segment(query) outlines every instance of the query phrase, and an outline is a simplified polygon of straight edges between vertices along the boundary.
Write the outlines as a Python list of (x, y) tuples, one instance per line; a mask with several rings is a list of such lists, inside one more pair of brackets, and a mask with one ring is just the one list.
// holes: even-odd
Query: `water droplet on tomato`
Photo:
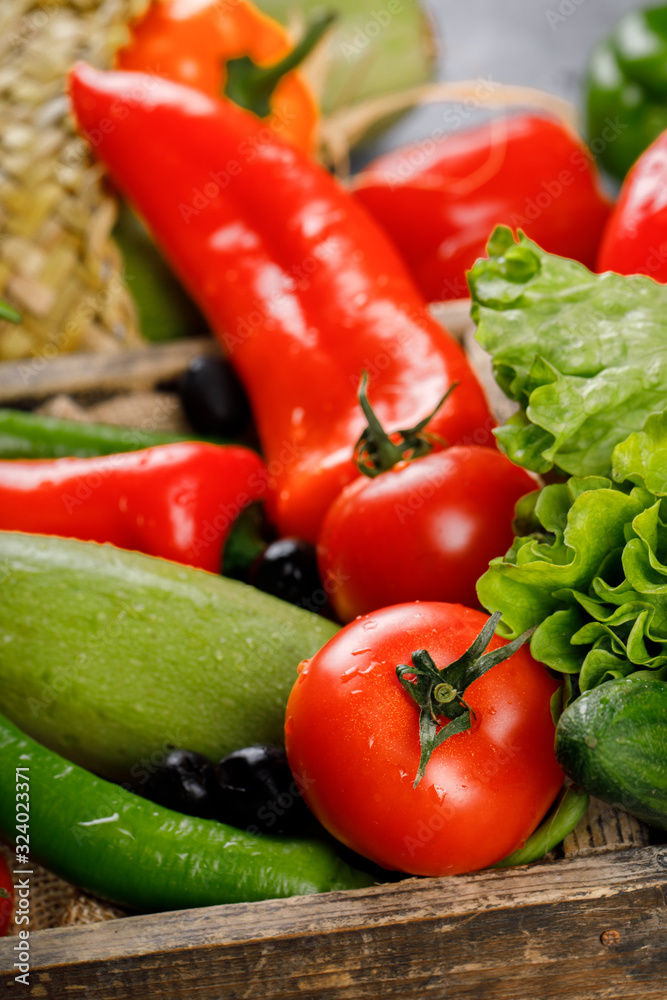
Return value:
[(369, 666), (362, 670), (360, 669), (358, 674), (363, 675), (369, 674), (378, 664), (376, 662), (372, 661)]
[(293, 716), (288, 716), (285, 722), (285, 733), (289, 735), (294, 731), (294, 725)]
[(341, 678), (343, 682), (347, 682), (357, 675), (357, 668), (358, 667), (354, 666), (344, 671)]
[(310, 661), (309, 659), (304, 659), (298, 664), (297, 668), (297, 672), (300, 674), (307, 671)]
[(351, 651), (351, 655), (355, 656), (363, 654), (371, 651), (371, 647), (367, 647), (359, 649)]
[(371, 630), (377, 628), (377, 622), (371, 619), (369, 619), (363, 623), (362, 628), (365, 630)]

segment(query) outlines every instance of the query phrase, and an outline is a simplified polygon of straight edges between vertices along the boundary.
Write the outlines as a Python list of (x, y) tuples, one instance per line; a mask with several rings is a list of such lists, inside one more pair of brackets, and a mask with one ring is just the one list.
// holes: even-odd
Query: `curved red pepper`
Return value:
[(354, 195), (392, 237), (429, 302), (469, 296), (465, 274), (479, 257), (485, 256), (486, 243), (497, 223), (520, 229), (550, 253), (576, 259), (592, 268), (610, 204), (600, 190), (594, 162), (585, 145), (560, 123), (533, 115), (518, 115), (391, 152), (372, 163), (355, 178)]
[(246, 448), (185, 442), (158, 446), (140, 451), (99, 457), (0, 461), (0, 529), (61, 536), (111, 544), (219, 573), (224, 545), (230, 530), (241, 510), (253, 501), (265, 497), (268, 475), (260, 456)]
[(662, 283), (667, 282), (667, 131), (662, 133), (640, 157), (628, 173), (615, 206), (605, 229), (597, 262), (597, 271), (613, 271), (624, 275), (635, 274), (647, 275)]
[(326, 510), (342, 487), (358, 475), (351, 453), (366, 422), (356, 400), (362, 368), (369, 371), (377, 414), (389, 431), (412, 426), (435, 405), (454, 381), (460, 383), (428, 427), (449, 442), (493, 443), (492, 421), (484, 395), (459, 345), (435, 322), (389, 240), (348, 193), (323, 169), (273, 136), (247, 112), (184, 87), (139, 74), (98, 71), (81, 64), (71, 74), (71, 98), (81, 128), (94, 142), (111, 175), (144, 217), (160, 245), (210, 321), (248, 390), (268, 467), (277, 484), (273, 497), (273, 516), (280, 531), (314, 541)]

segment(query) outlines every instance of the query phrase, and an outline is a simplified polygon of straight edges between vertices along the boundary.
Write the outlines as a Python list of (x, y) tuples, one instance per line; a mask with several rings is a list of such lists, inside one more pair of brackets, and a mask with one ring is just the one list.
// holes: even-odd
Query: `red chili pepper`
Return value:
[(493, 422), (482, 391), (460, 346), (435, 322), (389, 240), (352, 197), (325, 170), (279, 140), (241, 109), (178, 85), (137, 74), (98, 71), (81, 64), (71, 72), (71, 95), (81, 129), (99, 138), (96, 151), (119, 186), (146, 220), (163, 250), (207, 316), (247, 389), (269, 470), (277, 484), (271, 500), (279, 532), (315, 541), (323, 516), (340, 489), (359, 474), (353, 461), (353, 447), (365, 424), (356, 396), (362, 370), (367, 369), (373, 380), (376, 411), (389, 431), (411, 426), (436, 405), (453, 381), (460, 383), (427, 429), (450, 442), (492, 443)]
[(624, 275), (635, 274), (647, 275), (662, 283), (667, 282), (667, 131), (661, 134), (639, 158), (626, 176), (618, 200), (606, 225), (597, 262), (597, 271), (613, 271)]
[(372, 162), (354, 181), (354, 195), (394, 239), (424, 295), (431, 301), (468, 297), (465, 273), (484, 252), (489, 235), (498, 223), (522, 230), (548, 252), (576, 259), (592, 268), (610, 204), (599, 188), (597, 171), (588, 149), (566, 127), (552, 120), (531, 115), (521, 115), (498, 119), (469, 130), (397, 150)]
[(262, 459), (248, 448), (185, 442), (157, 446), (140, 451), (99, 457), (0, 461), (0, 528), (104, 542), (219, 573), (224, 545), (231, 528), (242, 509), (265, 494), (268, 476)]

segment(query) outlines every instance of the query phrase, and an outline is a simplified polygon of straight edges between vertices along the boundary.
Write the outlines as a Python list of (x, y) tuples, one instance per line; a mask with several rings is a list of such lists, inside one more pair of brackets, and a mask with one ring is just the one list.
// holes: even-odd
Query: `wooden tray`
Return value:
[[(647, 829), (625, 814), (593, 802), (585, 819), (553, 858), (534, 866), (439, 879), (413, 879), (372, 889), (108, 920), (101, 923), (31, 932), (30, 939), (30, 987), (15, 983), (16, 937), (0, 940), (0, 994), (63, 1000), (77, 996), (89, 1000), (133, 1000), (137, 998), (211, 1000), (245, 998), (327, 1000), (406, 1000), (423, 995), (443, 1000), (591, 1000), (598, 998), (667, 1000), (667, 846), (650, 845)], [(0, 405), (28, 405), (65, 390), (80, 401), (112, 395), (121, 390), (147, 390), (174, 379), (195, 354), (216, 349), (211, 341), (188, 341), (101, 358), (73, 357), (0, 364)], [(465, 303), (444, 310), (449, 325), (465, 342), (467, 326)]]

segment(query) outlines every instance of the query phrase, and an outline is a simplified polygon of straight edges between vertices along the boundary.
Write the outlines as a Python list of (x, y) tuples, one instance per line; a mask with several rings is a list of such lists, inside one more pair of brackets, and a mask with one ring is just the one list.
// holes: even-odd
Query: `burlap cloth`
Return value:
[[(34, 872), (30, 877), (30, 930), (35, 931), (50, 928), (92, 923), (117, 918), (125, 915), (123, 911), (105, 902), (82, 892), (71, 884), (55, 876), (38, 865), (31, 863), (30, 870)], [(12, 871), (14, 863), (14, 855), (10, 848), (0, 843), (0, 850)], [(17, 934), (19, 929), (14, 922), (8, 934)]]

